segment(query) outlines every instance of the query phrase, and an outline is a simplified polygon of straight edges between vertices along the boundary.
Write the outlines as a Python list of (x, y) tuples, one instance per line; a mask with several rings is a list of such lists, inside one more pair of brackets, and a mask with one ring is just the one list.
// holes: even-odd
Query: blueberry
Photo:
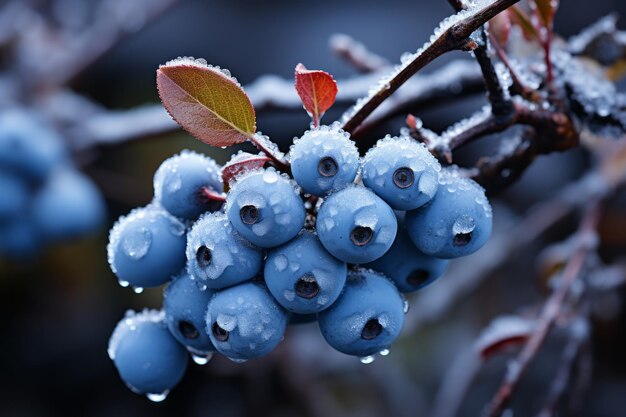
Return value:
[(387, 349), (400, 334), (404, 320), (404, 301), (395, 286), (384, 276), (368, 270), (350, 271), (344, 291), (337, 301), (328, 309), (323, 311), (318, 314), (319, 325), (322, 333), (327, 342), (335, 349), (346, 354), (364, 357)]
[(136, 287), (151, 287), (158, 286), (168, 281), (185, 266), (185, 249), (186, 245), (185, 228), (183, 224), (164, 210), (154, 205), (133, 210), (128, 216), (121, 217), (111, 230), (107, 249), (109, 262), (112, 270), (117, 276), (120, 281)]
[(237, 179), (227, 196), (226, 211), (228, 218), (236, 230), (246, 239), (255, 245), (264, 248), (275, 247), (287, 242), (297, 235), (303, 226), (305, 218), (305, 211), (303, 203), (292, 183), (273, 168), (261, 170), (256, 170), (243, 175)]
[(0, 222), (9, 221), (26, 210), (29, 201), (30, 191), (28, 184), (19, 176), (11, 172), (0, 170)]
[(152, 310), (145, 310), (139, 313), (129, 311), (116, 327), (109, 341), (108, 353), (119, 373), (121, 378), (132, 391), (139, 394), (165, 394), (181, 380), (185, 372), (188, 361), (188, 354), (184, 347), (176, 341), (166, 326), (163, 312)]
[(322, 196), (333, 190), (342, 188), (353, 182), (357, 174), (359, 166), (359, 154), (355, 144), (351, 141), (348, 133), (335, 126), (322, 126), (305, 133), (301, 138), (294, 141), (290, 151), (291, 169), (293, 177), (306, 193)]
[(388, 137), (379, 140), (375, 147), (371, 148), (363, 158), (362, 167), (363, 184), (371, 189), (394, 209), (399, 210), (410, 210), (418, 208), (431, 200), (436, 193), (438, 186), (438, 178), (441, 167), (439, 163), (424, 145), (406, 137)]
[(154, 177), (154, 192), (155, 198), (168, 212), (177, 217), (185, 219), (194, 220), (207, 211), (216, 211), (221, 207), (221, 203), (207, 199), (204, 193), (205, 188), (215, 193), (222, 193), (223, 189), (220, 173), (220, 169), (213, 159), (191, 151), (186, 150), (177, 155), (173, 156), (163, 162), (157, 170)]
[(206, 288), (202, 289), (201, 284), (189, 275), (184, 273), (173, 280), (168, 286), (164, 293), (163, 309), (167, 326), (176, 339), (194, 353), (201, 355), (216, 351), (206, 330), (205, 322), (206, 312), (210, 300), (215, 292)]
[(332, 194), (322, 204), (317, 216), (316, 227), (319, 238), (322, 244), (330, 254), (345, 262), (357, 264), (370, 262), (380, 257), (390, 248), (397, 233), (397, 221), (391, 208), (381, 199), (368, 189), (357, 186), (350, 186), (342, 190)]
[(483, 189), (471, 179), (464, 178), (453, 172), (445, 172), (440, 178), (439, 190), (433, 200), (426, 206), (406, 213), (406, 225), (409, 236), (417, 248), (422, 252), (428, 255), (440, 258), (454, 258), (471, 254), (481, 248), (488, 239), (492, 229), (492, 211)]
[(187, 235), (187, 271), (209, 288), (224, 288), (250, 279), (259, 273), (261, 269), (263, 258), (262, 252), (239, 236), (223, 213), (210, 213), (201, 217), (194, 225)]
[(33, 220), (41, 232), (43, 238), (49, 241), (65, 240), (96, 231), (105, 224), (106, 208), (101, 192), (90, 179), (75, 169), (63, 168), (55, 170), (35, 196), (33, 200)]
[(364, 266), (381, 272), (391, 279), (399, 290), (403, 292), (410, 292), (415, 291), (431, 283), (442, 275), (445, 271), (449, 263), (449, 260), (435, 258), (421, 253), (414, 245), (410, 239), (405, 227), (404, 216), (404, 212), (397, 212), (396, 214), (398, 221), (398, 232), (396, 238), (388, 252), (380, 258)]
[(42, 181), (47, 177), (54, 167), (67, 162), (68, 158), (67, 152), (62, 139), (57, 133), (44, 123), (36, 114), (21, 110), (10, 110), (3, 112), (0, 116), (0, 165), (25, 177), (32, 181), (38, 182)]
[(280, 305), (291, 312), (302, 314), (316, 313), (330, 306), (338, 297), (345, 283), (347, 274), (347, 264), (331, 256), (322, 246), (317, 237), (311, 232), (305, 231), (286, 244), (270, 251), (265, 264), (264, 273), (265, 281), (269, 290)]
[(281, 340), (284, 334), (287, 322), (287, 314), (276, 302), (268, 291), (260, 283), (247, 282), (217, 292), (209, 303), (206, 319), (207, 330), (217, 351), (234, 360), (245, 360), (264, 355), (273, 350)]

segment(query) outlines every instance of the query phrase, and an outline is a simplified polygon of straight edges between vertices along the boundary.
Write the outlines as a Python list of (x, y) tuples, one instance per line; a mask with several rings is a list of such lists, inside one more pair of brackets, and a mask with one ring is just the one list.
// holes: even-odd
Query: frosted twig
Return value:
[(348, 35), (339, 33), (331, 36), (329, 40), (330, 47), (333, 52), (353, 66), (357, 70), (362, 73), (369, 73), (378, 71), (387, 68), (390, 64), (388, 60), (368, 50), (365, 46)]
[(543, 408), (537, 415), (537, 417), (550, 417), (554, 416), (559, 401), (570, 384), (573, 371), (575, 366), (575, 362), (584, 344), (588, 343), (590, 334), (590, 326), (586, 313), (585, 307), (582, 312), (569, 324), (569, 339), (562, 353), (561, 361), (555, 377), (551, 385), (547, 400)]
[(598, 224), (601, 212), (601, 199), (597, 199), (588, 205), (577, 234), (578, 242), (561, 275), (557, 286), (545, 303), (538, 319), (535, 329), (515, 360), (509, 364), (508, 370), (496, 394), (484, 412), (485, 416), (494, 417), (502, 415), (505, 408), (509, 403), (513, 394), (530, 363), (535, 357), (539, 349), (542, 345), (554, 323), (561, 312), (565, 301), (573, 284), (579, 276), (588, 256), (595, 250), (597, 243), (596, 229)]
[[(38, 47), (39, 51), (44, 51), (49, 55), (38, 57), (37, 61), (29, 60), (29, 65), (26, 69), (32, 77), (36, 78), (34, 85), (43, 84), (57, 86), (68, 82), (90, 65), (128, 34), (136, 31), (174, 5), (179, 0), (166, 0), (129, 2), (121, 0), (102, 0), (97, 7), (97, 19), (82, 33), (69, 34), (63, 37), (64, 41), (57, 47), (46, 50)], [(45, 61), (45, 65), (40, 64)]]
[(429, 42), (402, 65), (386, 80), (380, 83), (380, 87), (372, 92), (362, 103), (357, 104), (353, 110), (347, 114), (342, 128), (349, 132), (355, 131), (362, 122), (383, 102), (410, 78), (429, 63), (445, 53), (453, 50), (465, 48), (468, 44), (468, 39), (472, 33), (493, 17), (520, 0), (482, 0), (472, 9), (463, 11), (442, 23)]
[[(488, 52), (488, 42), (486, 30), (484, 26), (478, 30), (478, 42), (477, 46), (474, 50), (474, 55), (482, 71), (485, 86), (487, 90), (487, 96), (490, 103), (493, 114), (498, 115), (507, 115), (513, 111), (512, 103), (508, 94), (505, 94), (502, 84), (495, 69)], [(458, 12), (466, 8), (461, 0), (448, 0), (452, 7)]]

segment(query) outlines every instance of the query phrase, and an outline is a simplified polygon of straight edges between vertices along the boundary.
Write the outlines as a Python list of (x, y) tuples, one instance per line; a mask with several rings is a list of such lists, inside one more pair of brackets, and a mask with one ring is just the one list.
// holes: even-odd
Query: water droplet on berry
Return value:
[(144, 288), (140, 287), (133, 287), (133, 291), (137, 294), (139, 294), (143, 292)]
[(381, 356), (385, 356), (389, 355), (390, 351), (389, 349), (384, 349), (379, 352), (379, 353)]
[(209, 362), (213, 355), (212, 353), (205, 354), (201, 355), (192, 353), (191, 356), (193, 361), (198, 365), (205, 365)]
[(410, 308), (410, 304), (409, 304), (408, 300), (404, 300), (403, 305), (403, 311), (406, 315), (407, 314)]
[(129, 286), (129, 282), (121, 279), (120, 280), (119, 278), (118, 283), (121, 287), (127, 287)]
[(143, 227), (139, 229), (130, 231), (123, 236), (122, 245), (125, 254), (133, 260), (138, 260), (144, 257), (149, 251), (152, 241), (152, 234), (149, 229)]
[(150, 393), (146, 394), (146, 396), (150, 401), (155, 402), (160, 402), (164, 401), (167, 397), (169, 393), (169, 389), (165, 391), (157, 394), (155, 393)]
[(374, 362), (375, 358), (373, 355), (369, 355), (369, 356), (362, 357), (360, 358), (360, 362), (364, 364), (370, 364)]

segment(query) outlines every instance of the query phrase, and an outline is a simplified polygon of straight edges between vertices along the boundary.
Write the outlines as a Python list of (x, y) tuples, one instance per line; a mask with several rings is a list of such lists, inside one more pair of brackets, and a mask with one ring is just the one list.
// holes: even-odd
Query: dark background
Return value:
[[(106, 354), (107, 341), (115, 325), (127, 308), (160, 307), (161, 289), (147, 290), (138, 296), (118, 285), (106, 262), (107, 230), (98, 235), (51, 248), (42, 256), (20, 264), (0, 259), (0, 416), (45, 415), (157, 415), (268, 416), (325, 415), (331, 416), (426, 415), (439, 385), (460, 352), (468, 351), (480, 330), (496, 315), (519, 311), (519, 307), (538, 302), (543, 295), (537, 282), (536, 256), (544, 242), (540, 242), (494, 276), (437, 323), (425, 327), (417, 333), (401, 337), (390, 356), (367, 366), (326, 348), (315, 324), (290, 329), (281, 347), (268, 357), (237, 365), (218, 357), (203, 367), (191, 364), (185, 378), (164, 403), (154, 404), (126, 389)], [(301, 61), (310, 68), (323, 68), (339, 79), (354, 75), (352, 68), (328, 51), (328, 37), (337, 32), (349, 34), (392, 62), (398, 62), (403, 51), (413, 51), (427, 39), (438, 22), (451, 12), (445, 0), (417, 1), (183, 1), (146, 28), (126, 38), (71, 84), (75, 90), (108, 107), (122, 109), (157, 100), (154, 72), (158, 65), (178, 56), (190, 55), (227, 68), (245, 85), (267, 72), (291, 78), (294, 66)], [(99, 184), (107, 199), (111, 225), (118, 216), (151, 200), (151, 176), (162, 160), (186, 147), (213, 155), (222, 164), (227, 158), (226, 151), (210, 149), (181, 132), (157, 138), (98, 149), (85, 171)], [(622, 416), (626, 386), (626, 321), (623, 312), (594, 327), (594, 373), (590, 393), (585, 397), (584, 416)], [(565, 182), (580, 175), (588, 161), (581, 151), (544, 157), (525, 175), (524, 180), (496, 200), (496, 216), (501, 221), (551, 194)], [(562, 0), (555, 31), (568, 37), (609, 12), (626, 13), (626, 4), (620, 0)], [(524, 382), (515, 403), (520, 416), (532, 415), (540, 404), (558, 359), (558, 339), (547, 345)], [(308, 127), (307, 114), (265, 112), (258, 114), (258, 127), (283, 145)], [(490, 362), (473, 386), (462, 409), (462, 415), (477, 415), (501, 379), (508, 356)], [(480, 95), (447, 109), (428, 109), (420, 115), (431, 128), (440, 129), (468, 114), (484, 101)], [(545, 239), (558, 240), (570, 224), (566, 224)], [(467, 56), (459, 52), (436, 62), (427, 72), (450, 59)], [(464, 271), (459, 267), (451, 269), (441, 280)], [(327, 123), (343, 109), (335, 109), (326, 116)], [(623, 227), (623, 210), (615, 215)], [(394, 134), (400, 124), (386, 127)], [(617, 298), (618, 304), (624, 301), (623, 291)], [(428, 298), (428, 288), (419, 296)]]

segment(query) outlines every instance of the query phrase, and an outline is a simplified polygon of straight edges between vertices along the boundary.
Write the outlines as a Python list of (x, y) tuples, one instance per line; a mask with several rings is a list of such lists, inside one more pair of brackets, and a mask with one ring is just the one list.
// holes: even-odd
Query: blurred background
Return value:
[[(269, 356), (238, 365), (218, 356), (203, 367), (191, 364), (185, 377), (164, 403), (155, 404), (131, 392), (123, 385), (105, 351), (114, 326), (128, 308), (161, 307), (162, 289), (149, 289), (138, 295), (118, 285), (107, 264), (105, 249), (111, 224), (120, 216), (152, 199), (152, 174), (163, 160), (185, 148), (200, 151), (224, 163), (234, 149), (213, 149), (176, 130), (128, 141), (114, 131), (100, 136), (82, 122), (104, 110), (121, 111), (158, 102), (154, 76), (158, 65), (178, 56), (195, 56), (229, 69), (244, 86), (269, 73), (289, 80), (297, 63), (332, 73), (339, 81), (356, 75), (354, 68), (331, 52), (327, 43), (334, 33), (346, 33), (394, 64), (404, 51), (413, 51), (431, 36), (432, 29), (452, 11), (446, 0), (389, 1), (305, 1), (97, 0), (0, 0), (0, 113), (19, 106), (40, 111), (45, 123), (52, 123), (68, 146), (72, 169), (83, 172), (98, 188), (103, 199), (101, 218), (94, 218), (89, 233), (40, 246), (19, 255), (0, 254), (0, 416), (112, 415), (311, 416), (384, 416), (446, 415), (445, 406), (459, 400), (452, 394), (472, 367), (473, 342), (495, 316), (523, 312), (539, 304), (546, 293), (542, 272), (543, 248), (568, 236), (576, 225), (576, 218), (568, 215), (497, 268), (479, 269), (498, 242), (453, 265), (443, 278), (410, 299), (412, 306), (405, 331), (388, 356), (367, 365), (327, 348), (315, 324), (292, 326), (278, 349)], [(581, 394), (581, 416), (622, 416), (626, 389), (626, 294), (623, 288), (604, 295), (594, 319), (587, 361), (594, 367), (585, 394)], [(543, 201), (583, 174), (591, 161), (583, 150), (541, 157), (516, 185), (494, 199), (496, 230), (505, 230), (535, 203)], [(530, 416), (540, 408), (557, 367), (565, 338), (555, 332), (541, 351), (514, 400), (515, 415)], [(620, 0), (562, 0), (555, 24), (557, 33), (569, 37), (608, 13), (626, 14), (626, 3)], [(459, 416), (477, 416), (497, 387), (515, 350), (491, 359), (476, 376), (459, 408)], [(291, 139), (309, 127), (305, 111), (271, 108), (258, 110), (258, 128), (287, 150)], [(612, 260), (626, 254), (626, 194), (612, 199), (601, 226), (603, 259)], [(468, 115), (485, 102), (482, 92), (445, 105), (421, 108), (418, 115), (436, 132)], [(366, 134), (359, 146), (364, 146), (387, 133), (396, 133), (403, 123), (399, 117)], [(451, 308), (441, 309), (446, 293), (455, 286), (467, 291)], [(470, 59), (469, 55), (457, 51), (425, 68), (427, 74), (455, 59)], [(339, 104), (325, 115), (326, 123), (336, 119), (346, 107)], [(479, 145), (466, 151), (467, 161), (488, 151)], [(10, 196), (0, 187), (0, 200)], [(106, 113), (114, 118), (123, 113)]]

